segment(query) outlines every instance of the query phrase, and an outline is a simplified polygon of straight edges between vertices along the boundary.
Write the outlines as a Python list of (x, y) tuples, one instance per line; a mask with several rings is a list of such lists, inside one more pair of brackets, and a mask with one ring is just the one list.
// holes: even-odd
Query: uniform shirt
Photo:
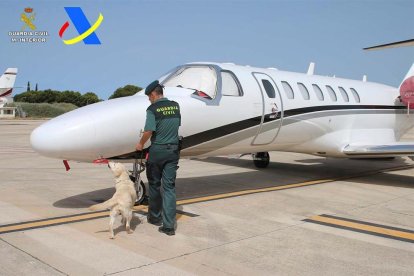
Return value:
[(156, 102), (152, 104), (147, 108), (146, 117), (146, 121), (144, 131), (153, 131), (151, 138), (151, 143), (163, 145), (168, 144), (178, 144), (178, 129), (181, 124), (180, 108), (177, 102), (171, 101), (166, 98), (159, 98)]

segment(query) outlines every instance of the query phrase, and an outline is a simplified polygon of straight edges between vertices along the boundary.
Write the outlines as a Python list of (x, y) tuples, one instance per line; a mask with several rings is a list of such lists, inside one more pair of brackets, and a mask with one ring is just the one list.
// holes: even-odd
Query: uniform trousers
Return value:
[(175, 228), (176, 212), (176, 193), (175, 188), (176, 172), (178, 168), (179, 152), (178, 145), (162, 145), (152, 144), (149, 153), (149, 157), (147, 163), (147, 176), (149, 183), (149, 217), (153, 220), (158, 221), (162, 220), (164, 228)]

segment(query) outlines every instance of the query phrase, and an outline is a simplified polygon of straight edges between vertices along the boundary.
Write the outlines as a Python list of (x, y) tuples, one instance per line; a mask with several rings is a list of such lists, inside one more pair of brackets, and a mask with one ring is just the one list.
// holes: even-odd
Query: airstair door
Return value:
[(257, 95), (262, 98), (262, 116), (260, 126), (256, 134), (251, 143), (253, 145), (265, 145), (273, 143), (276, 139), (282, 125), (283, 117), (283, 104), (280, 92), (275, 82), (269, 75), (262, 73), (252, 73), (259, 87), (260, 95)]

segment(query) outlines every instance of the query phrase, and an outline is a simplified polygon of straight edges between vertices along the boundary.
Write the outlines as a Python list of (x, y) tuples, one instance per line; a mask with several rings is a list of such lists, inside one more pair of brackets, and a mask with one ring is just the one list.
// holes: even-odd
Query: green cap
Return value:
[(159, 85), (159, 81), (157, 80), (154, 81), (147, 86), (145, 90), (145, 94), (148, 95)]

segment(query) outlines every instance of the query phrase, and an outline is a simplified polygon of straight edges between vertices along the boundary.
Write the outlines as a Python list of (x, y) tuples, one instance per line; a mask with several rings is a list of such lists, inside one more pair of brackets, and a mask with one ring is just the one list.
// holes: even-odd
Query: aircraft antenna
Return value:
[(314, 75), (315, 63), (313, 62), (312, 61), (309, 65), (308, 72), (307, 70), (307, 75)]

